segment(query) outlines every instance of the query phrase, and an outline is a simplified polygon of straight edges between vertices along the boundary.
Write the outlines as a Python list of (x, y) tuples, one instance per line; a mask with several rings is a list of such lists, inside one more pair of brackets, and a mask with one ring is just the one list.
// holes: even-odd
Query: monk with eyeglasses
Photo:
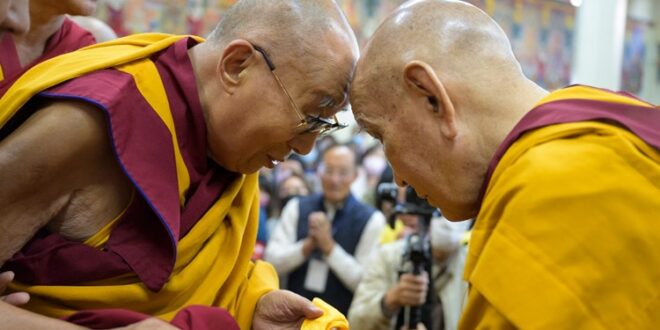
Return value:
[(229, 9), (206, 41), (198, 37), (157, 34), (136, 35), (85, 48), (47, 61), (20, 76), (0, 101), (0, 266), (16, 275), (8, 292), (29, 292), (30, 302), (21, 309), (0, 301), (0, 319), (7, 328), (77, 328), (75, 324), (97, 328), (155, 326), (169, 327), (163, 320), (197, 329), (212, 325), (224, 329), (290, 329), (324, 313), (305, 298), (277, 289), (277, 275), (270, 264), (250, 261), (258, 228), (258, 169), (274, 166), (293, 152), (307, 154), (318, 136), (343, 127), (334, 116), (347, 103), (347, 90), (358, 55), (357, 43), (344, 15), (334, 1), (293, 1), (242, 0)]

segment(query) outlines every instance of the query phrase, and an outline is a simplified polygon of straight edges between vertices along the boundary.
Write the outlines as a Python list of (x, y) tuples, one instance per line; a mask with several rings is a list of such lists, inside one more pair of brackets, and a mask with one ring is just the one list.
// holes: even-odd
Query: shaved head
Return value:
[(447, 80), (451, 81), (464, 80), (471, 80), (471, 86), (481, 87), (504, 78), (522, 77), (520, 66), (514, 56), (509, 42), (504, 32), (490, 17), (473, 5), (459, 1), (426, 0), (407, 2), (399, 8), (380, 26), (368, 44), (357, 73), (354, 83), (360, 85), (351, 96), (353, 102), (360, 102), (366, 95), (382, 100), (400, 96), (402, 89), (394, 87), (401, 84), (403, 77), (401, 73), (405, 65), (413, 60), (423, 61), (429, 64)]
[(282, 1), (262, 0), (241, 0), (224, 13), (220, 22), (209, 37), (209, 41), (224, 44), (235, 39), (244, 39), (249, 40), (272, 52), (286, 52), (288, 56), (286, 60), (312, 57), (316, 59), (323, 58), (322, 54), (326, 47), (322, 42), (330, 35), (339, 36), (357, 49), (357, 42), (343, 13), (335, 1), (293, 0)]
[(490, 160), (507, 133), (545, 92), (524, 76), (503, 30), (480, 9), (461, 1), (423, 0), (407, 2), (400, 7), (377, 29), (358, 64), (351, 88), (351, 101), (356, 120), (369, 133), (381, 140), (399, 185), (411, 184), (420, 196), (427, 197), (432, 204), (440, 208), (448, 219), (461, 220), (474, 217), (479, 209), (478, 197)]
[(218, 25), (206, 41), (192, 48), (192, 63), (197, 77), (202, 108), (207, 119), (207, 134), (211, 158), (227, 169), (243, 173), (253, 173), (263, 166), (272, 167), (292, 152), (307, 154), (313, 148), (318, 132), (313, 130), (321, 123), (335, 122), (333, 116), (347, 104), (349, 87), (359, 54), (356, 38), (337, 3), (331, 0), (242, 0), (233, 5), (222, 17)]

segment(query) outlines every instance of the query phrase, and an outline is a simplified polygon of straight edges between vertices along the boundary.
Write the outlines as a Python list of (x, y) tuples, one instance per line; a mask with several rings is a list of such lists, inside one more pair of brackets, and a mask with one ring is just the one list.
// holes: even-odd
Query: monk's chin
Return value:
[[(463, 209), (462, 210), (445, 208), (439, 207), (440, 210), (443, 217), (450, 221), (455, 222), (459, 222), (471, 219), (476, 218), (478, 213), (478, 209), (475, 205), (475, 207)], [(432, 206), (434, 204), (431, 202)]]

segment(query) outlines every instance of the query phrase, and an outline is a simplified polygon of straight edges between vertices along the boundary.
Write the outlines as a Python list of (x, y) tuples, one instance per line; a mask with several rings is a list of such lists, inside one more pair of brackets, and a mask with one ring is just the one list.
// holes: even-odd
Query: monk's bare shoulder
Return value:
[(103, 174), (98, 172), (100, 164), (107, 159), (111, 150), (103, 112), (88, 104), (77, 102), (55, 102), (33, 113), (21, 126), (0, 142), (0, 211), (0, 265), (23, 246), (36, 231), (58, 215), (69, 202), (74, 192), (87, 184), (91, 176)]

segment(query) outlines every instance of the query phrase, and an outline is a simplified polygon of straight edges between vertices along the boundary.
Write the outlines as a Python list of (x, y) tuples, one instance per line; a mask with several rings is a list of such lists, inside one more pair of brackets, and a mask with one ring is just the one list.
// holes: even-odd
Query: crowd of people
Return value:
[[(660, 324), (660, 228), (652, 222), (660, 217), (660, 117), (658, 107), (628, 94), (579, 85), (548, 92), (524, 76), (503, 30), (481, 10), (462, 1), (420, 0), (405, 3), (381, 24), (366, 47), (360, 50), (346, 17), (334, 0), (241, 0), (231, 7), (207, 38), (156, 33), (131, 35), (117, 40), (100, 22), (72, 16), (93, 13), (94, 0), (0, 0), (0, 324), (7, 329), (81, 329), (330, 329), (486, 329), (651, 329)], [(349, 105), (360, 129), (348, 139), (337, 139), (333, 132), (351, 129), (336, 116)]]
[[(406, 206), (406, 190), (397, 191), (394, 199), (388, 200), (387, 188), (394, 185), (392, 171), (387, 162), (380, 142), (358, 134), (344, 144), (330, 134), (317, 143), (311, 157), (293, 156), (274, 168), (260, 172), (261, 208), (260, 233), (254, 258), (263, 259), (273, 264), (279, 275), (281, 287), (311, 299), (320, 297), (348, 316), (349, 323), (357, 329), (390, 329), (405, 319), (398, 316), (404, 306), (426, 306), (429, 310), (425, 322), (428, 329), (456, 329), (468, 285), (462, 278), (462, 266), (464, 261), (470, 222), (452, 223), (435, 213), (430, 224), (429, 238), (433, 248), (432, 268), (424, 275), (412, 275), (409, 261), (404, 260), (407, 236), (418, 232), (419, 215), (410, 210), (394, 210), (397, 204), (402, 208)], [(407, 199), (411, 205), (427, 205), (413, 193)], [(436, 295), (426, 295), (437, 287)]]

